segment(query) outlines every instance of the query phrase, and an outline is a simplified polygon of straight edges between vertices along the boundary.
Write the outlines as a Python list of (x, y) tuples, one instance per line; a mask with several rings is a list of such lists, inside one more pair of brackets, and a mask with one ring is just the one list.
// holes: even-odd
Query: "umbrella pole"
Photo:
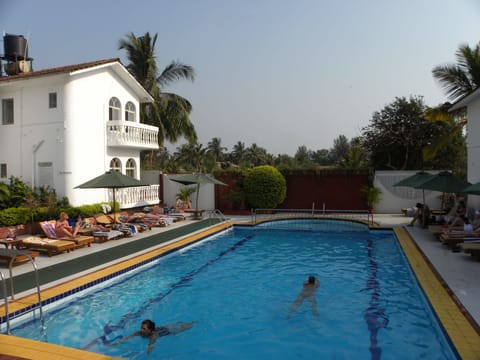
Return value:
[(423, 202), (422, 217), (422, 227), (424, 227), (425, 221), (425, 196), (424, 189), (422, 189)]
[(196, 204), (196, 208), (195, 217), (198, 218), (199, 218), (198, 213), (198, 205), (199, 195), (200, 183), (198, 183), (197, 186)]
[(116, 188), (111, 189), (113, 190), (113, 209), (114, 225), (114, 229), (116, 229), (116, 224), (115, 207), (115, 202), (116, 204), (115, 196)]

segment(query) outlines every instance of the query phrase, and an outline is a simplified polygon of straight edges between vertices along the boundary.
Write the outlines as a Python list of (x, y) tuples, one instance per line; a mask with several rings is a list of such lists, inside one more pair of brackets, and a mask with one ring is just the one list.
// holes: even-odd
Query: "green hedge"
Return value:
[[(73, 207), (59, 208), (53, 211), (50, 210), (46, 207), (39, 207), (34, 209), (32, 214), (32, 210), (23, 207), (11, 208), (0, 210), (0, 226), (13, 226), (23, 224), (27, 224), (32, 222), (32, 216), (33, 214), (33, 221), (42, 221), (56, 219), (59, 217), (60, 212), (64, 211), (68, 214), (70, 218), (75, 218), (81, 215), (86, 217), (90, 217), (94, 215), (102, 212), (102, 203), (97, 203), (99, 204), (84, 205), (77, 207)], [(116, 204), (116, 211), (118, 211), (119, 206)], [(109, 205), (112, 206), (111, 202)]]

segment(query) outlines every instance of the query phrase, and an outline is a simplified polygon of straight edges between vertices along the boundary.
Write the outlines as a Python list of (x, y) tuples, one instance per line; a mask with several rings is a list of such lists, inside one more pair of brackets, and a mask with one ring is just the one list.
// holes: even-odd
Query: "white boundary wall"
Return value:
[[(402, 208), (414, 207), (417, 202), (423, 203), (423, 199), (422, 190), (406, 187), (393, 187), (394, 184), (420, 171), (421, 170), (414, 170), (410, 171), (375, 171), (374, 186), (381, 191), (381, 200), (375, 207), (375, 211), (378, 213), (400, 213)], [(432, 209), (441, 209), (441, 199), (442, 193), (436, 191), (424, 190), (426, 204)], [(441, 171), (429, 171), (429, 173), (435, 174)]]
[[(174, 206), (176, 202), (176, 195), (182, 187), (186, 186), (176, 182), (169, 179), (169, 175), (175, 175), (173, 174), (162, 174), (163, 178), (163, 193), (162, 204), (170, 206)], [(214, 184), (204, 184), (200, 185), (199, 196), (199, 204), (198, 209), (209, 210), (215, 209), (215, 203)], [(196, 209), (196, 204), (197, 192), (194, 192), (190, 197), (192, 203), (192, 207)], [(197, 187), (197, 185), (189, 185), (189, 187)]]

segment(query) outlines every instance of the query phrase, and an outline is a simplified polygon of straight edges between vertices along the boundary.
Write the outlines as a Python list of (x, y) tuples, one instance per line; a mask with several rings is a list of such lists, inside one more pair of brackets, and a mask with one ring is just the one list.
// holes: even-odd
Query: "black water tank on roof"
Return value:
[(19, 60), (24, 60), (28, 58), (28, 47), (27, 40), (21, 35), (17, 35), (5, 34), (4, 37), (4, 57), (8, 60), (14, 61)]

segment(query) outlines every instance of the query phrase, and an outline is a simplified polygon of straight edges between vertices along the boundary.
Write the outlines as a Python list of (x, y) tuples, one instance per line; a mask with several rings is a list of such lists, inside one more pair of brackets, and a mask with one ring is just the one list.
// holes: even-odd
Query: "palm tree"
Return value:
[(478, 43), (473, 50), (466, 44), (460, 45), (456, 53), (457, 63), (455, 64), (448, 64), (435, 67), (432, 72), (434, 77), (438, 80), (446, 92), (448, 97), (454, 101), (465, 95), (470, 93), (480, 85), (480, 43)]
[(244, 158), (246, 149), (245, 147), (245, 143), (240, 141), (238, 141), (233, 147), (233, 149), (231, 155), (232, 161), (237, 165), (241, 163), (241, 162)]
[(195, 77), (194, 69), (190, 66), (174, 61), (167, 66), (160, 75), (156, 64), (155, 47), (158, 35), (157, 33), (152, 38), (148, 31), (144, 36), (136, 37), (134, 33), (129, 34), (119, 42), (119, 50), (125, 50), (129, 63), (125, 66), (137, 80), (154, 98), (154, 104), (142, 104), (140, 113), (141, 122), (159, 127), (159, 143), (162, 147), (166, 139), (171, 142), (177, 142), (182, 135), (191, 143), (195, 143), (197, 139), (196, 132), (189, 115), (192, 109), (190, 102), (186, 99), (176, 94), (163, 92), (163, 88), (176, 81), (184, 79), (193, 81)]
[(221, 138), (215, 137), (207, 144), (207, 152), (214, 156), (214, 160), (215, 162), (222, 161), (224, 157), (224, 151), (228, 149), (225, 147), (221, 146)]

